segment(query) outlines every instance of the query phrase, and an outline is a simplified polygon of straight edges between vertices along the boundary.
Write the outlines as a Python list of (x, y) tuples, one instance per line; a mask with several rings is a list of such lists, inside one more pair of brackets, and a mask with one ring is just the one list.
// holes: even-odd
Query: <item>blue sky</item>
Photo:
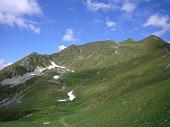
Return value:
[(0, 68), (2, 68), (8, 64), (13, 63), (18, 60), (32, 52), (37, 52), (43, 54), (48, 54), (56, 52), (69, 46), (73, 44), (78, 44), (78, 45), (93, 41), (110, 39), (119, 42), (124, 40), (128, 38), (132, 38), (135, 40), (139, 40), (151, 34), (154, 34), (162, 38), (168, 42), (170, 41), (170, 1), (168, 0), (11, 0), (0, 0), (0, 53)]

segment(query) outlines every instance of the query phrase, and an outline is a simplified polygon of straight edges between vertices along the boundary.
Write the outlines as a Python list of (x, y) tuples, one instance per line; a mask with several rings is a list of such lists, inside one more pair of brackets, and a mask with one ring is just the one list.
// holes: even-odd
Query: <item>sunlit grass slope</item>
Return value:
[[(140, 41), (136, 42), (130, 39), (119, 43), (117, 43), (110, 41), (99, 41), (80, 46), (73, 45), (64, 50), (59, 53), (56, 53), (49, 56), (52, 60), (69, 68), (75, 72), (68, 72), (64, 74), (60, 74), (61, 77), (57, 80), (52, 79), (54, 75), (58, 74), (56, 70), (49, 70), (43, 75), (18, 86), (29, 86), (20, 102), (20, 103), (6, 107), (0, 108), (0, 118), (2, 122), (0, 124), (1, 127), (44, 127), (42, 126), (51, 127), (170, 127), (170, 45), (159, 38), (152, 35)], [(58, 102), (57, 99), (67, 98), (67, 93), (73, 89), (76, 100), (64, 102)]]

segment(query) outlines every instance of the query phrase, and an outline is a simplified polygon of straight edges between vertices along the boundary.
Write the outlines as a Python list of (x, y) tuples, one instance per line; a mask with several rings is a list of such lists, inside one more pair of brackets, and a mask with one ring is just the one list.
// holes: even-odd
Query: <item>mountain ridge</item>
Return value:
[[(16, 64), (9, 66), (0, 72), (0, 76), (3, 82), (0, 82), (0, 122), (0, 126), (5, 127), (11, 127), (30, 126), (35, 127), (40, 126), (44, 126), (44, 122), (49, 124), (45, 126), (56, 127), (64, 127), (65, 125), (79, 127), (109, 127), (113, 126), (120, 127), (138, 127), (136, 126), (144, 127), (148, 126), (159, 127), (166, 127), (170, 125), (170, 117), (169, 113), (170, 105), (170, 84), (170, 65), (170, 45), (158, 38), (158, 39), (153, 36), (149, 36), (149, 37), (136, 42), (115, 43), (111, 41), (99, 41), (78, 46), (74, 45), (67, 48), (58, 53), (48, 55), (44, 55), (33, 53), (24, 58)], [(20, 67), (23, 69), (19, 75), (8, 76), (14, 71), (8, 71), (11, 66)], [(74, 97), (74, 100), (69, 100), (68, 94), (70, 95)], [(25, 65), (31, 66), (34, 70), (28, 69)], [(1, 84), (5, 82), (7, 84)]]
[[(33, 71), (36, 67), (36, 66), (40, 66), (44, 67), (48, 65), (50, 65), (50, 60), (56, 59), (52, 57), (54, 56), (52, 55), (64, 54), (66, 51), (68, 56), (69, 56), (72, 54), (74, 56), (80, 54), (83, 49), (91, 47), (92, 48), (88, 50), (89, 54), (91, 52), (95, 52), (94, 50), (98, 48), (98, 45), (100, 48), (98, 49), (99, 51), (96, 50), (97, 53), (102, 52), (102, 47), (109, 45), (113, 45), (113, 46), (115, 49), (119, 47), (118, 46), (126, 45), (128, 46), (132, 46), (133, 44), (138, 45), (139, 42), (139, 44), (143, 44), (146, 46), (153, 47), (151, 48), (155, 47), (166, 46), (170, 47), (168, 43), (160, 38), (154, 35), (151, 35), (141, 40), (137, 41), (135, 41), (131, 39), (130, 38), (124, 41), (117, 43), (111, 40), (101, 41), (90, 42), (86, 44), (82, 45), (72, 45), (58, 53), (55, 53), (47, 55), (47, 54), (45, 55), (39, 54), (35, 52), (33, 52), (22, 59), (16, 62), (8, 67), (6, 67), (0, 71), (0, 72), (3, 71), (10, 69), (14, 64), (18, 64), (16, 66), (19, 68), (25, 67), (22, 69), (28, 70), (23, 72), (22, 71), (17, 74), (12, 74), (13, 76), (18, 75), (22, 75), (27, 72)], [(36, 59), (37, 56), (37, 59), (40, 59), (40, 62), (37, 62), (37, 60), (32, 60), (35, 58)], [(48, 61), (47, 63), (41, 64), (42, 63), (46, 61)], [(26, 64), (32, 64), (27, 66)], [(49, 60), (45, 60), (45, 59), (49, 59)], [(25, 62), (25, 63), (23, 62), (24, 60)], [(10, 70), (13, 71), (13, 70), (14, 69)], [(32, 68), (27, 68), (30, 67)], [(101, 44), (101, 48), (100, 46)], [(9, 77), (11, 77), (10, 75)]]

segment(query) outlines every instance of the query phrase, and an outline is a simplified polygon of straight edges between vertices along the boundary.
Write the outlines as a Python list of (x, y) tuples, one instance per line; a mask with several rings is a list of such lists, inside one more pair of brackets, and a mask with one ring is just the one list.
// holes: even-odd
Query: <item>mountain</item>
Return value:
[(38, 127), (42, 126), (57, 127), (125, 127), (144, 127), (148, 126), (153, 127), (170, 127), (170, 52), (170, 45), (160, 38), (152, 35), (141, 40), (137, 41), (130, 39), (117, 43), (111, 40), (91, 42), (84, 45), (73, 45), (61, 51), (61, 52), (48, 55), (41, 55), (37, 53), (33, 53), (0, 71), (0, 127)]
[(9, 77), (10, 78), (16, 76), (22, 75), (28, 72), (31, 72), (32, 71), (38, 66), (44, 67), (50, 64), (50, 60), (51, 60), (50, 56), (46, 55), (40, 55), (37, 53), (34, 52), (24, 58), (20, 60), (12, 65), (8, 67), (7, 67), (0, 71), (0, 81), (2, 81), (4, 79)]

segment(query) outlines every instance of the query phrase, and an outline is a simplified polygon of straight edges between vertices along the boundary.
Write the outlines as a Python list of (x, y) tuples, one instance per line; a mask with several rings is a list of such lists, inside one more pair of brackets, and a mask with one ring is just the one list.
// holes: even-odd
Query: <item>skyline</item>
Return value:
[(33, 52), (37, 52), (43, 54), (50, 54), (61, 50), (73, 44), (79, 45), (94, 41), (101, 40), (112, 40), (118, 42), (120, 42), (128, 38), (131, 38), (135, 40), (139, 40), (152, 34), (156, 35), (168, 42), (170, 41), (170, 35), (169, 37), (170, 29), (170, 14), (167, 12), (170, 12), (170, 2), (167, 0), (139, 0), (141, 1), (133, 0), (68, 0), (60, 1), (38, 0), (0, 0), (0, 28), (1, 40), (0, 69), (8, 64), (13, 63), (25, 56)]

